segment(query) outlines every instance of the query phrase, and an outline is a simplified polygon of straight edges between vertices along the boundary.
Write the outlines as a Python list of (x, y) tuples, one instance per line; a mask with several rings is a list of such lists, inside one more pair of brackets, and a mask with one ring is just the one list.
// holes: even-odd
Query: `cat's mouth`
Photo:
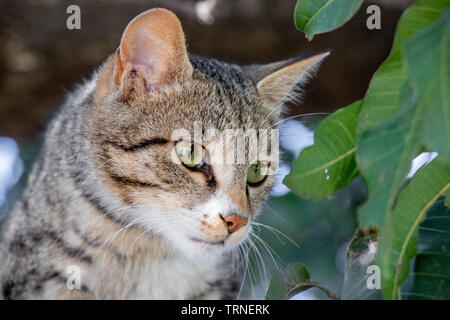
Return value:
[(218, 241), (211, 241), (203, 240), (198, 238), (190, 237), (189, 239), (194, 242), (201, 243), (203, 243), (216, 246), (223, 246), (225, 244), (224, 240)]

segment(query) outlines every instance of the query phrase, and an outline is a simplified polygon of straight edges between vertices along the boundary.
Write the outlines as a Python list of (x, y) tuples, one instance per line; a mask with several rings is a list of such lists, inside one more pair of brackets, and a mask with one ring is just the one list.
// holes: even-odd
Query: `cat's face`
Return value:
[[(150, 232), (161, 236), (177, 249), (191, 257), (219, 254), (234, 248), (248, 237), (253, 220), (265, 201), (274, 182), (274, 173), (278, 164), (278, 147), (274, 130), (279, 120), (279, 105), (305, 73), (323, 56), (269, 65), (244, 68), (207, 59), (187, 55), (182, 31), (178, 19), (166, 9), (149, 10), (132, 21), (125, 31), (118, 53), (107, 61), (99, 73), (93, 109), (88, 112), (87, 131), (96, 154), (97, 174), (108, 191), (124, 207), (119, 210), (111, 210), (111, 215), (125, 224), (135, 224)], [(271, 143), (260, 139), (265, 132)]]

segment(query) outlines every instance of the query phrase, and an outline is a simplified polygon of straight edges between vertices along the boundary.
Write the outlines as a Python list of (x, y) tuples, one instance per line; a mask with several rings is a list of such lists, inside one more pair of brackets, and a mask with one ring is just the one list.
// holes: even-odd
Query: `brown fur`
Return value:
[[(174, 150), (178, 139), (172, 139), (174, 131), (182, 128), (194, 137), (194, 124), (200, 120), (202, 131), (213, 128), (221, 132), (227, 130), (270, 129), (278, 123), (282, 100), (289, 96), (297, 81), (313, 69), (323, 56), (317, 56), (291, 66), (286, 62), (263, 66), (242, 67), (187, 54), (181, 24), (173, 14), (163, 8), (142, 13), (127, 26), (116, 54), (111, 55), (89, 81), (70, 95), (48, 127), (40, 156), (34, 165), (22, 197), (10, 214), (1, 233), (0, 252), (0, 297), (7, 299), (152, 299), (232, 298), (236, 296), (238, 275), (232, 264), (233, 254), (251, 231), (251, 224), (267, 197), (274, 180), (272, 174), (259, 186), (247, 185), (247, 170), (251, 163), (228, 164), (206, 160), (198, 168), (190, 169), (181, 163)], [(75, 265), (81, 269), (81, 288), (73, 290), (67, 285), (69, 268)], [(206, 154), (214, 160), (220, 145), (218, 136), (202, 143)], [(249, 222), (230, 232), (223, 220), (234, 214)], [(250, 154), (248, 143), (243, 153)]]

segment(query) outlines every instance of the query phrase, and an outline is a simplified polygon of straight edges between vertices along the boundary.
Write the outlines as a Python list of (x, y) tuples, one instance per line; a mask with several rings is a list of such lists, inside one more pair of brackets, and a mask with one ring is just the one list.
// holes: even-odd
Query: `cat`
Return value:
[(281, 117), (283, 103), (293, 97), (297, 86), (308, 79), (328, 53), (317, 54), (264, 65), (239, 66), (187, 53), (184, 34), (179, 19), (168, 9), (155, 8), (142, 13), (130, 22), (123, 33), (119, 48), (103, 64), (88, 81), (71, 93), (50, 122), (45, 134), (42, 148), (29, 176), (27, 186), (2, 227), (0, 245), (0, 299), (235, 299), (240, 286), (240, 275), (236, 268), (236, 251), (249, 235), (252, 223), (267, 197), (274, 182), (274, 176), (267, 173), (267, 163), (227, 165), (210, 161), (215, 147), (214, 139), (202, 145), (188, 140), (173, 138), (173, 131), (183, 127), (190, 132), (194, 122), (201, 122), (202, 128), (235, 129), (276, 127)]

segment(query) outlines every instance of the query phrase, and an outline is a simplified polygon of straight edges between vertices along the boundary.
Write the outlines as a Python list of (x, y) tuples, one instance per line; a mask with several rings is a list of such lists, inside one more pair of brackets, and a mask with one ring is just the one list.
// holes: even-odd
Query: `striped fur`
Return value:
[[(157, 91), (146, 90), (138, 74), (119, 87), (113, 82), (116, 55), (112, 55), (88, 82), (72, 92), (49, 124), (39, 157), (34, 164), (21, 200), (14, 207), (2, 229), (0, 247), (0, 297), (4, 299), (144, 299), (235, 298), (238, 286), (238, 277), (232, 263), (233, 254), (251, 230), (251, 224), (222, 240), (227, 234), (226, 228), (218, 222), (218, 215), (233, 212), (248, 216), (251, 223), (266, 199), (274, 179), (270, 175), (262, 185), (251, 189), (245, 184), (248, 165), (210, 166), (202, 172), (192, 172), (171, 160), (173, 149), (172, 132), (182, 127), (192, 132), (194, 121), (201, 121), (203, 128), (230, 129), (269, 128), (279, 120), (278, 103), (268, 102), (258, 90), (255, 75), (268, 70), (255, 67), (248, 68), (191, 55), (189, 59), (193, 72), (191, 79), (177, 80)], [(80, 289), (69, 289), (71, 265), (81, 269)], [(220, 245), (191, 241), (191, 237), (224, 242)], [(289, 94), (295, 83), (288, 83), (285, 95)], [(214, 140), (205, 147), (213, 147)]]

